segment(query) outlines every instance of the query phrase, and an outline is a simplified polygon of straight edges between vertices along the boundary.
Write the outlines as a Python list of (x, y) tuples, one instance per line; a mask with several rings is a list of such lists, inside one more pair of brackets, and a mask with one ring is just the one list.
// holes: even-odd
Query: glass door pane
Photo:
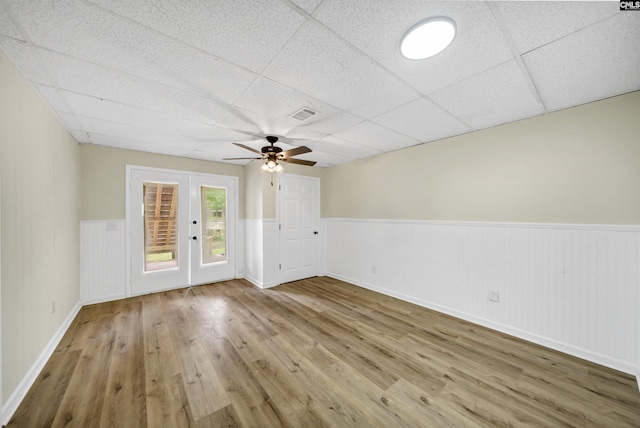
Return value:
[(213, 263), (227, 261), (227, 236), (226, 238), (227, 200), (226, 189), (213, 187), (201, 186), (200, 190), (201, 216), (202, 257), (201, 262), (203, 265)]
[(179, 189), (177, 184), (171, 184), (152, 182), (143, 182), (144, 214), (144, 272), (178, 268), (178, 249), (176, 243), (178, 231), (178, 205)]

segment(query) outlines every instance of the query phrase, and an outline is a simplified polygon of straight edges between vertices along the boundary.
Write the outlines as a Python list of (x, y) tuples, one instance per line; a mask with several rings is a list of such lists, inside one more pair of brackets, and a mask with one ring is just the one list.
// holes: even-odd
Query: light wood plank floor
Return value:
[(9, 424), (13, 427), (77, 426), (154, 427), (276, 427), (280, 426), (301, 427), (397, 427), (593, 426), (608, 427), (640, 426), (640, 396), (634, 377), (330, 278), (313, 278), (262, 291), (241, 280), (167, 292), (83, 307)]

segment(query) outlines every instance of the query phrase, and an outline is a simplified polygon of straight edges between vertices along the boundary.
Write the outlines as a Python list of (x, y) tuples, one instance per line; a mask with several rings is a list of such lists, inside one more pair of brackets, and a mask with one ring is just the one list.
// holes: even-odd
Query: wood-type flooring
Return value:
[(83, 307), (11, 420), (8, 427), (281, 427), (525, 427), (640, 427), (640, 394), (634, 377), (402, 301), (323, 276), (287, 284), (261, 291), (243, 279), (171, 291)]

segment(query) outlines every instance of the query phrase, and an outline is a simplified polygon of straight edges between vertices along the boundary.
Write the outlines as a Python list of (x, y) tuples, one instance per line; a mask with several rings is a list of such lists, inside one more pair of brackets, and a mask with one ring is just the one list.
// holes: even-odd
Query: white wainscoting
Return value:
[[(126, 258), (126, 220), (99, 220), (95, 221), (82, 221), (80, 228), (80, 298), (83, 305), (120, 299), (129, 296), (126, 286), (126, 271), (128, 264)], [(245, 262), (245, 222), (241, 220), (236, 223), (236, 277), (245, 277)]]
[(245, 233), (245, 220), (240, 220), (240, 219), (236, 221), (236, 227), (235, 246), (236, 250), (235, 273), (235, 278), (244, 278), (245, 274), (245, 240), (246, 242)]
[(279, 284), (279, 268), (278, 264), (280, 260), (279, 249), (279, 224), (277, 219), (265, 219), (263, 222), (264, 239), (263, 244), (263, 252), (264, 282), (263, 287), (266, 288), (273, 287)]
[(244, 220), (245, 230), (245, 246), (245, 278), (257, 286), (262, 287), (263, 281), (263, 223), (261, 219), (248, 219)]
[(82, 221), (80, 227), (80, 299), (83, 304), (88, 304), (126, 298), (126, 245), (125, 236), (126, 222), (122, 220), (110, 220), (108, 221)]
[[(328, 275), (550, 347), (634, 375), (638, 374), (640, 351), (639, 293), (640, 279), (640, 227), (636, 226), (438, 222), (325, 219), (327, 240), (326, 269)], [(499, 293), (498, 303), (488, 300), (491, 289)]]
[(278, 284), (278, 269), (277, 265), (278, 257), (277, 253), (278, 249), (277, 241), (278, 235), (278, 223), (276, 219), (249, 219), (244, 220), (245, 228), (245, 239), (244, 243), (245, 259), (245, 278), (255, 285), (261, 288), (267, 288), (272, 287)]

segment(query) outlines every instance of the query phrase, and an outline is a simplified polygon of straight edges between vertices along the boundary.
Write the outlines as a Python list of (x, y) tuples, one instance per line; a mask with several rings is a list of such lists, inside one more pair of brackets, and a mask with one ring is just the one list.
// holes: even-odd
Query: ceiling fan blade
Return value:
[(316, 162), (292, 158), (287, 158), (285, 159), (280, 159), (281, 161), (290, 163), (295, 164), (297, 164), (309, 166), (313, 166), (317, 163)]
[(221, 160), (255, 160), (264, 159), (261, 157), (248, 157), (244, 158), (224, 158)]
[(309, 153), (313, 151), (309, 148), (305, 146), (301, 146), (299, 147), (284, 151), (281, 154), (282, 156), (287, 157), (295, 156), (300, 154)]
[(234, 142), (233, 144), (255, 153), (262, 154), (261, 152), (246, 145), (239, 143)]

